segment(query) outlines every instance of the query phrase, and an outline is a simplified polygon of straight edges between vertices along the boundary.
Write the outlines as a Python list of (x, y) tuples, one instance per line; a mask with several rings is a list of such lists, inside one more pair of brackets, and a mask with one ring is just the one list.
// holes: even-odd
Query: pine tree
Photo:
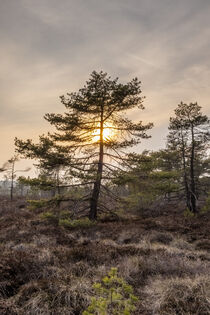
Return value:
[(5, 176), (6, 179), (9, 180), (10, 184), (10, 198), (11, 202), (13, 200), (14, 190), (14, 182), (16, 178), (18, 172), (27, 172), (31, 169), (29, 168), (28, 168), (21, 170), (16, 170), (15, 168), (16, 164), (19, 160), (19, 159), (18, 155), (15, 155), (9, 159), (0, 169), (0, 172), (4, 172), (6, 173)]
[(202, 114), (201, 110), (201, 106), (196, 103), (184, 104), (186, 103), (181, 102), (175, 110), (175, 117), (170, 118), (168, 141), (168, 148), (178, 152), (180, 157), (182, 171), (185, 190), (186, 203), (189, 210), (195, 213), (197, 212), (198, 187), (196, 187), (196, 183), (199, 180), (198, 163), (196, 163), (202, 155), (205, 155), (209, 142), (209, 121), (207, 116)]
[[(127, 117), (126, 111), (136, 108), (140, 109), (144, 109), (143, 103), (144, 97), (141, 96), (141, 82), (136, 78), (125, 84), (119, 83), (118, 78), (112, 79), (106, 73), (93, 71), (85, 86), (74, 93), (68, 93), (67, 96), (61, 96), (61, 100), (67, 111), (63, 114), (47, 114), (43, 117), (56, 128), (57, 132), (50, 134), (46, 137), (40, 139), (48, 139), (51, 143), (48, 148), (43, 150), (43, 143), (38, 145), (34, 145), (31, 140), (24, 141), (16, 139), (17, 151), (28, 157), (39, 158), (46, 167), (49, 161), (49, 156), (54, 156), (60, 154), (60, 159), (59, 163), (68, 167), (70, 173), (75, 179), (77, 178), (84, 184), (94, 185), (92, 191), (90, 198), (90, 205), (89, 218), (94, 221), (97, 217), (102, 180), (111, 177), (116, 164), (122, 160), (122, 151), (139, 143), (142, 138), (148, 138), (146, 131), (152, 127), (151, 122), (143, 126), (142, 121), (135, 123)], [(106, 161), (108, 157), (113, 160), (111, 164)]]

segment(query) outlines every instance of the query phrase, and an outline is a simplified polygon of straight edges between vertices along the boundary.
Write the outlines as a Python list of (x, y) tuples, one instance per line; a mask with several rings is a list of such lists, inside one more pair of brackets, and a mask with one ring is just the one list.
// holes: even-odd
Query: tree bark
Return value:
[(191, 201), (190, 194), (189, 185), (187, 176), (186, 161), (185, 146), (183, 132), (181, 129), (182, 148), (182, 153), (183, 167), (184, 175), (183, 177), (185, 189), (185, 195), (187, 208), (191, 211), (192, 211)]
[(196, 198), (197, 200), (196, 195), (195, 178), (194, 172), (194, 168), (195, 150), (194, 132), (193, 124), (192, 126), (191, 124), (191, 133), (192, 141), (191, 150), (190, 167), (190, 171), (191, 187), (190, 195), (192, 210), (193, 213), (196, 213), (197, 211)]
[(60, 171), (59, 167), (57, 167), (56, 172), (56, 187), (57, 193), (59, 196), (61, 192), (60, 187), (60, 178), (59, 174), (60, 176)]
[(97, 173), (90, 202), (90, 206), (89, 219), (92, 220), (96, 220), (97, 218), (97, 213), (99, 196), (100, 194), (101, 182), (103, 170), (103, 164), (104, 152), (103, 133), (103, 123), (104, 125), (103, 116), (103, 105), (101, 108), (100, 127), (100, 140), (99, 157)]
[(11, 181), (10, 196), (10, 200), (12, 201), (13, 200), (13, 196), (14, 182), (14, 173), (15, 161), (12, 162), (11, 177)]

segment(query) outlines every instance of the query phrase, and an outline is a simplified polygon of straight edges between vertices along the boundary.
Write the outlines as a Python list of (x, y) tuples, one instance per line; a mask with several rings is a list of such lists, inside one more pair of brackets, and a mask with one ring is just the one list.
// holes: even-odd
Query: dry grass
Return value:
[(135, 293), (139, 298), (138, 308), (135, 314), (168, 314), (190, 314), (210, 314), (210, 275), (209, 233), (209, 222), (206, 217), (197, 218), (196, 221), (183, 221), (179, 214), (160, 216), (153, 218), (135, 218), (113, 222), (101, 222), (90, 228), (78, 228), (71, 230), (44, 223), (39, 216), (39, 212), (32, 212), (23, 208), (19, 208), (14, 204), (1, 204), (0, 210), (0, 314), (16, 315), (29, 314), (80, 315), (89, 303), (92, 292), (92, 284), (102, 278), (111, 267), (118, 267), (120, 275), (129, 283), (133, 285)]
[(183, 315), (206, 315), (210, 314), (210, 277), (196, 276), (193, 278), (171, 278), (173, 279), (160, 277), (151, 279), (144, 290), (147, 296), (144, 303), (145, 303), (147, 308), (150, 308), (151, 314), (156, 314), (167, 315), (169, 314), (174, 315), (178, 314)]

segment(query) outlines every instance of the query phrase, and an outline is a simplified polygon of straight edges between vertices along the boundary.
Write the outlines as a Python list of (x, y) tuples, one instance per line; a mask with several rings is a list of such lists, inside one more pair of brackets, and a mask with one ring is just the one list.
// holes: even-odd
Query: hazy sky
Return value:
[(155, 123), (152, 133), (153, 137), (149, 140), (145, 140), (138, 149), (156, 149), (164, 145), (164, 140), (166, 136), (169, 117), (173, 114), (173, 110), (181, 100), (185, 102), (196, 101), (203, 107), (203, 112), (210, 114), (210, 0), (77, 0), (0, 0), (0, 58), (1, 62), (0, 73), (0, 165), (14, 153), (14, 137), (36, 139), (38, 135), (49, 130), (49, 124), (42, 118), (45, 112), (60, 112), (64, 109), (59, 100), (59, 96), (70, 91), (75, 91), (82, 86), (93, 70), (103, 70), (125, 82), (136, 76), (142, 81), (142, 91), (146, 98), (145, 105), (147, 110), (136, 113), (135, 117), (146, 122), (151, 121)]

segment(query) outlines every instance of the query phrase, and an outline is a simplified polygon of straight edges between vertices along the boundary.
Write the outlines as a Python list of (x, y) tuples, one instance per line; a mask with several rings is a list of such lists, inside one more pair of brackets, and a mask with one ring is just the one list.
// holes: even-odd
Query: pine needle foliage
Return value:
[[(40, 137), (40, 144), (34, 144), (30, 139), (26, 141), (15, 139), (17, 151), (25, 157), (38, 159), (41, 167), (57, 170), (64, 166), (68, 171), (68, 175), (72, 178), (74, 183), (92, 186), (92, 191), (89, 197), (89, 218), (95, 221), (100, 206), (99, 199), (102, 189), (102, 183), (112, 178), (114, 170), (116, 169), (116, 164), (122, 163), (122, 151), (140, 143), (142, 138), (148, 138), (147, 131), (152, 127), (152, 123), (148, 123), (144, 125), (141, 121), (134, 122), (128, 118), (127, 111), (134, 109), (144, 109), (143, 103), (144, 97), (141, 96), (141, 82), (136, 78), (125, 84), (118, 82), (118, 78), (113, 79), (104, 72), (100, 72), (92, 71), (90, 78), (83, 87), (76, 92), (68, 93), (67, 96), (61, 96), (61, 102), (65, 106), (66, 112), (62, 114), (48, 113), (44, 117), (49, 123), (55, 127), (56, 132)], [(108, 163), (110, 158), (112, 162)]]
[(87, 309), (83, 313), (83, 315), (114, 315), (130, 315), (136, 309), (135, 305), (139, 299), (133, 294), (133, 288), (125, 282), (122, 278), (118, 277), (117, 272), (117, 268), (111, 268), (107, 276), (102, 279), (101, 283), (94, 283), (93, 288), (95, 292), (95, 296), (92, 298), (91, 303)]

